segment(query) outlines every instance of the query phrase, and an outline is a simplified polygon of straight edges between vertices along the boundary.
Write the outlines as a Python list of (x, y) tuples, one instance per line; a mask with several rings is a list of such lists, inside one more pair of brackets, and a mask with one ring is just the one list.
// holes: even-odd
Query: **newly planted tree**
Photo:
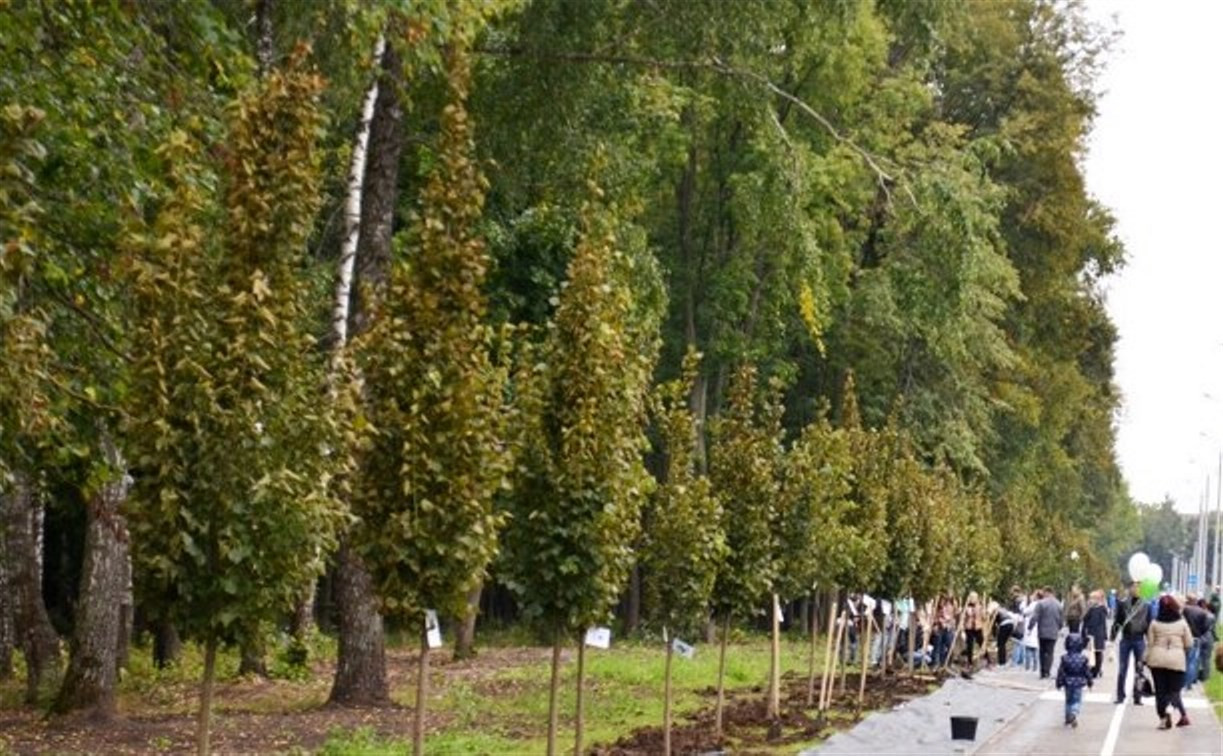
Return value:
[(663, 473), (648, 510), (642, 566), (644, 573), (644, 591), (652, 620), (662, 627), (666, 652), (664, 676), (664, 753), (671, 754), (672, 665), (674, 640), (680, 634), (694, 631), (706, 618), (717, 570), (725, 551), (725, 535), (722, 530), (720, 505), (706, 477), (700, 476), (696, 469), (697, 432), (696, 419), (687, 404), (699, 357), (691, 352), (685, 361), (683, 378), (664, 383), (656, 389), (653, 413), (660, 440), (660, 451), (664, 458)]
[[(774, 542), (774, 520), (778, 502), (780, 453), (780, 407), (772, 402), (761, 408), (757, 392), (756, 368), (746, 363), (738, 369), (731, 384), (727, 409), (713, 422), (710, 466), (710, 477), (722, 506), (728, 553), (719, 567), (715, 587), (714, 610), (722, 622), (722, 630), (715, 723), (716, 732), (721, 737), (726, 645), (733, 617), (757, 612), (772, 592), (776, 575), (776, 546)], [(777, 716), (771, 705), (770, 715)]]
[(516, 593), (525, 616), (548, 633), (553, 646), (548, 751), (555, 753), (560, 652), (566, 641), (578, 640), (578, 695), (575, 750), (581, 752), (584, 648), (579, 635), (592, 625), (604, 621), (624, 585), (633, 560), (632, 547), (640, 528), (640, 509), (652, 481), (644, 467), (646, 401), (656, 350), (653, 332), (638, 315), (630, 282), (636, 261), (620, 244), (614, 209), (595, 198), (583, 207), (584, 228), (568, 267), (567, 281), (541, 345), (527, 350), (514, 383), (522, 424), (511, 520), (506, 531), (508, 582)]
[[(206, 647), (197, 744), (200, 753), (208, 752), (212, 686), (219, 643), (243, 641), (246, 630), (289, 611), (331, 547), (341, 513), (327, 492), (337, 450), (336, 429), (324, 396), (323, 359), (307, 329), (308, 305), (301, 268), (318, 198), (319, 78), (303, 69), (299, 56), (287, 71), (274, 73), (234, 104), (223, 172), (223, 214), (210, 199), (211, 175), (201, 164), (190, 137), (179, 131), (160, 153), (170, 174), (171, 193), (153, 224), (131, 233), (131, 283), (139, 316), (134, 324), (133, 382), (127, 429), (138, 474), (128, 509), (134, 554), (145, 601)], [(203, 223), (224, 218), (225, 234), (210, 234)]]
[(486, 323), (483, 286), (489, 262), (475, 227), (483, 206), (484, 180), (472, 158), (471, 127), (465, 106), (469, 81), (469, 62), (461, 43), (447, 52), (449, 100), (443, 111), (438, 162), (423, 194), (420, 219), (413, 231), (411, 258), (394, 263), (388, 294), (372, 328), (355, 343), (364, 385), (364, 440), (352, 503), (360, 520), (353, 543), (371, 571), (385, 612), (408, 617), (421, 639), (413, 751), (422, 752), (428, 673), (427, 608), (456, 617), (464, 612), (468, 592), (481, 581), (494, 553), (502, 517), (493, 508), (494, 496), (508, 484), (509, 454), (504, 435), (504, 370), (493, 361), (494, 333)]
[[(778, 532), (781, 566), (779, 581), (783, 595), (796, 596), (819, 587), (836, 591), (836, 577), (846, 572), (844, 544), (854, 536), (843, 522), (848, 505), (847, 496), (850, 489), (849, 473), (852, 468), (846, 434), (821, 417), (807, 425), (786, 453), (780, 495), (783, 505), (783, 515)], [(811, 623), (809, 664), (808, 705), (814, 704), (815, 656), (818, 621), (814, 616)]]

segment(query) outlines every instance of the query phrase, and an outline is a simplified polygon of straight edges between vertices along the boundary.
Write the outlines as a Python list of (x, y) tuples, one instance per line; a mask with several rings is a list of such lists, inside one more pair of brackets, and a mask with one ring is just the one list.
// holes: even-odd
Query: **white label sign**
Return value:
[(442, 638), (438, 616), (435, 610), (426, 610), (425, 624), (427, 645), (431, 649), (441, 648), (442, 644)]
[(689, 644), (676, 637), (673, 640), (671, 645), (674, 652), (686, 659), (693, 659), (695, 652), (695, 647)]
[(611, 629), (606, 627), (595, 627), (587, 630), (584, 641), (586, 646), (603, 649), (610, 649)]

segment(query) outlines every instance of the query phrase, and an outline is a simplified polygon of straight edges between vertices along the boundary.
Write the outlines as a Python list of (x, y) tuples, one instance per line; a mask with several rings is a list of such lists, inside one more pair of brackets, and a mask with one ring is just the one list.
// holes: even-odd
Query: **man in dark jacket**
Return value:
[(1040, 679), (1046, 679), (1050, 677), (1055, 646), (1063, 621), (1062, 607), (1051, 587), (1046, 586), (1042, 591), (1042, 597), (1036, 604), (1029, 622), (1029, 627), (1036, 626), (1039, 643)]
[(1116, 704), (1125, 703), (1125, 684), (1131, 654), (1134, 661), (1134, 673), (1133, 698), (1135, 705), (1141, 705), (1140, 668), (1145, 651), (1145, 636), (1150, 620), (1150, 609), (1148, 603), (1139, 596), (1139, 587), (1136, 582), (1130, 581), (1128, 595), (1119, 599), (1114, 618), (1112, 635), (1114, 639), (1119, 639), (1119, 667), (1116, 690)]

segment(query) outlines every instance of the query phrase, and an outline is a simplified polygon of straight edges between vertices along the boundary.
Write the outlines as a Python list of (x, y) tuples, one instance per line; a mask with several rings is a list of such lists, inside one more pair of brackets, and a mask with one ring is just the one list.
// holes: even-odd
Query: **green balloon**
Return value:
[(1159, 592), (1159, 582), (1151, 577), (1140, 582), (1139, 589), (1139, 593), (1140, 597), (1146, 600), (1153, 599)]

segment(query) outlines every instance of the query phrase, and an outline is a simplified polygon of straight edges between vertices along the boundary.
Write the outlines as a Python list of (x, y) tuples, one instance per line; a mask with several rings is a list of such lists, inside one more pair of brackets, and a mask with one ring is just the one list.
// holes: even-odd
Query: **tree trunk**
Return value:
[[(7, 565), (8, 561), (4, 546), (4, 536), (3, 521), (0, 519), (0, 680), (6, 680), (12, 678), (13, 668), (12, 662), (15, 637), (13, 622), (14, 599), (15, 593), (8, 579)], [(3, 502), (0, 502), (0, 514), (2, 514)]]
[(273, 10), (273, 0), (258, 0), (256, 7), (255, 29), (256, 37), (255, 43), (256, 51), (256, 58), (260, 75), (267, 76), (273, 67), (274, 57), (272, 16)]
[[(368, 148), (376, 101), (378, 97), (380, 77), (375, 77), (365, 94), (352, 150), (344, 211), (344, 234), (341, 245), (333, 317), (333, 330), (337, 347), (347, 343), (351, 306), (351, 291), (360, 235)], [(375, 47), (375, 60), (382, 61), (385, 47), (385, 38), (380, 34)]]
[[(366, 139), (370, 149), (359, 188), (358, 211), (362, 226), (355, 239), (355, 259), (348, 259), (348, 284), (341, 282), (346, 294), (337, 289), (336, 316), (343, 305), (344, 317), (337, 317), (334, 326), (337, 350), (346, 343), (350, 323), (355, 334), (365, 330), (370, 309), (368, 298), (384, 283), (389, 271), (394, 208), (396, 204), (399, 155), (402, 144), (402, 116), (396, 91), (403, 74), (392, 44), (379, 46), (383, 83), (370, 88), (376, 97)], [(342, 543), (335, 575), (335, 599), (340, 620), (337, 671), (329, 701), (352, 705), (389, 703), (386, 669), (384, 631), (371, 578), (357, 556)], [(357, 297), (351, 297), (354, 264)], [(354, 215), (352, 205), (346, 206), (346, 222)], [(340, 278), (345, 276), (342, 254)], [(360, 174), (350, 174), (350, 193), (353, 188), (351, 179)]]
[(780, 604), (778, 594), (773, 593), (771, 604), (771, 644), (769, 689), (767, 705), (767, 717), (772, 721), (776, 721), (780, 715)]
[(290, 630), (292, 636), (304, 649), (311, 631), (314, 627), (314, 611), (317, 589), (317, 580), (312, 580), (305, 594), (294, 606), (293, 615), (291, 619)]
[(549, 703), (549, 715), (547, 745), (547, 756), (556, 756), (556, 738), (558, 726), (558, 706), (559, 674), (562, 632), (557, 631), (554, 638), (552, 652)]
[(575, 737), (574, 756), (582, 756), (582, 751), (584, 731), (584, 685), (585, 639), (579, 636), (577, 663), (577, 680), (575, 710)]
[(339, 609), (339, 641), (336, 673), (329, 699), (329, 703), (347, 705), (383, 705), (389, 703), (383, 624), (374, 595), (371, 577), (348, 545), (342, 544), (335, 573), (336, 602)]
[(809, 620), (810, 645), (809, 652), (809, 670), (808, 689), (806, 701), (807, 708), (815, 705), (815, 692), (816, 658), (818, 630), (818, 618), (816, 614), (816, 604), (813, 599), (810, 604), (812, 614)]
[[(836, 591), (829, 595), (829, 613), (828, 634), (826, 639), (824, 664), (820, 691), (819, 710), (824, 711), (827, 707), (827, 700), (829, 687), (829, 679), (834, 658), (833, 641), (837, 631), (836, 620)], [(808, 705), (812, 697), (809, 692)]]
[(79, 601), (76, 608), (69, 664), (53, 707), (56, 713), (84, 711), (105, 720), (114, 714), (120, 649), (124, 644), (125, 609), (127, 588), (128, 533), (119, 508), (127, 495), (130, 481), (117, 450), (109, 439), (104, 439), (103, 447), (116, 478), (105, 483), (89, 503), (86, 512), (87, 522)]
[(872, 631), (874, 624), (873, 619), (868, 613), (865, 618), (865, 643), (859, 647), (859, 658), (861, 666), (860, 683), (857, 705), (859, 712), (863, 705), (864, 699), (866, 680), (870, 664)]
[(825, 696), (825, 709), (830, 709), (832, 705), (833, 689), (836, 683), (839, 668), (842, 673), (842, 684), (844, 679), (844, 661), (842, 657), (842, 642), (847, 634), (848, 617), (846, 613), (842, 613), (836, 628), (835, 638), (833, 647), (831, 671), (827, 683), (827, 692)]
[(724, 683), (726, 651), (730, 627), (730, 615), (728, 611), (723, 619), (723, 624), (720, 645), (716, 703), (715, 708), (715, 734), (718, 740), (722, 740), (723, 732)]
[(404, 138), (403, 114), (398, 93), (403, 85), (403, 66), (393, 45), (386, 45), (381, 62), (381, 78), (370, 128), (368, 155), (364, 180), (364, 194), (361, 205), (361, 224), (356, 255), (355, 287), (351, 319), (354, 331), (361, 332), (367, 327), (372, 303), (388, 279), (391, 265), (395, 214), (398, 203), (398, 177)]
[(35, 495), (28, 477), (18, 472), (7, 495), (0, 497), (0, 511), (9, 584), (16, 644), (23, 654), (27, 667), (26, 703), (34, 704), (45, 679), (55, 671), (59, 655), (59, 639), (50, 622), (42, 596), (42, 576), (40, 546), (42, 517), (41, 504)]
[(474, 640), (474, 635), (483, 587), (482, 582), (468, 593), (466, 601), (466, 612), (460, 623), (456, 637), (453, 655), (454, 661), (475, 657)]
[(672, 718), (672, 670), (673, 648), (671, 642), (666, 642), (664, 677), (664, 756), (670, 756), (672, 751), (671, 742)]
[(218, 641), (215, 636), (210, 636), (206, 642), (203, 678), (201, 688), (199, 712), (197, 722), (197, 756), (207, 756), (210, 752), (210, 737), (212, 706), (213, 685), (215, 677), (215, 664), (217, 652)]
[(156, 668), (163, 669), (179, 661), (182, 646), (181, 640), (173, 623), (165, 619), (159, 619), (154, 627), (153, 652), (153, 658)]
[(135, 608), (133, 578), (133, 567), (129, 540), (125, 544), (121, 566), (121, 601), (119, 613), (119, 628), (117, 641), (116, 658), (118, 669), (122, 670), (128, 666), (130, 650), (133, 642), (135, 619)]
[(422, 756), (424, 739), (425, 717), (428, 690), (429, 658), (429, 652), (427, 624), (423, 616), (420, 620), (420, 637), (421, 647), (419, 659), (417, 689), (413, 735), (413, 750), (414, 756)]
[(641, 610), (642, 588), (640, 565), (634, 564), (630, 576), (630, 580), (626, 614), (625, 627), (626, 634), (635, 633), (639, 627)]
[(266, 661), (266, 648), (262, 628), (257, 628), (254, 632), (246, 637), (240, 645), (240, 662), (238, 674), (244, 676), (250, 675), (265, 678), (269, 677)]
[(909, 613), (909, 631), (907, 641), (907, 665), (908, 673), (912, 676), (914, 672), (914, 658), (916, 646), (917, 614), (915, 602)]

